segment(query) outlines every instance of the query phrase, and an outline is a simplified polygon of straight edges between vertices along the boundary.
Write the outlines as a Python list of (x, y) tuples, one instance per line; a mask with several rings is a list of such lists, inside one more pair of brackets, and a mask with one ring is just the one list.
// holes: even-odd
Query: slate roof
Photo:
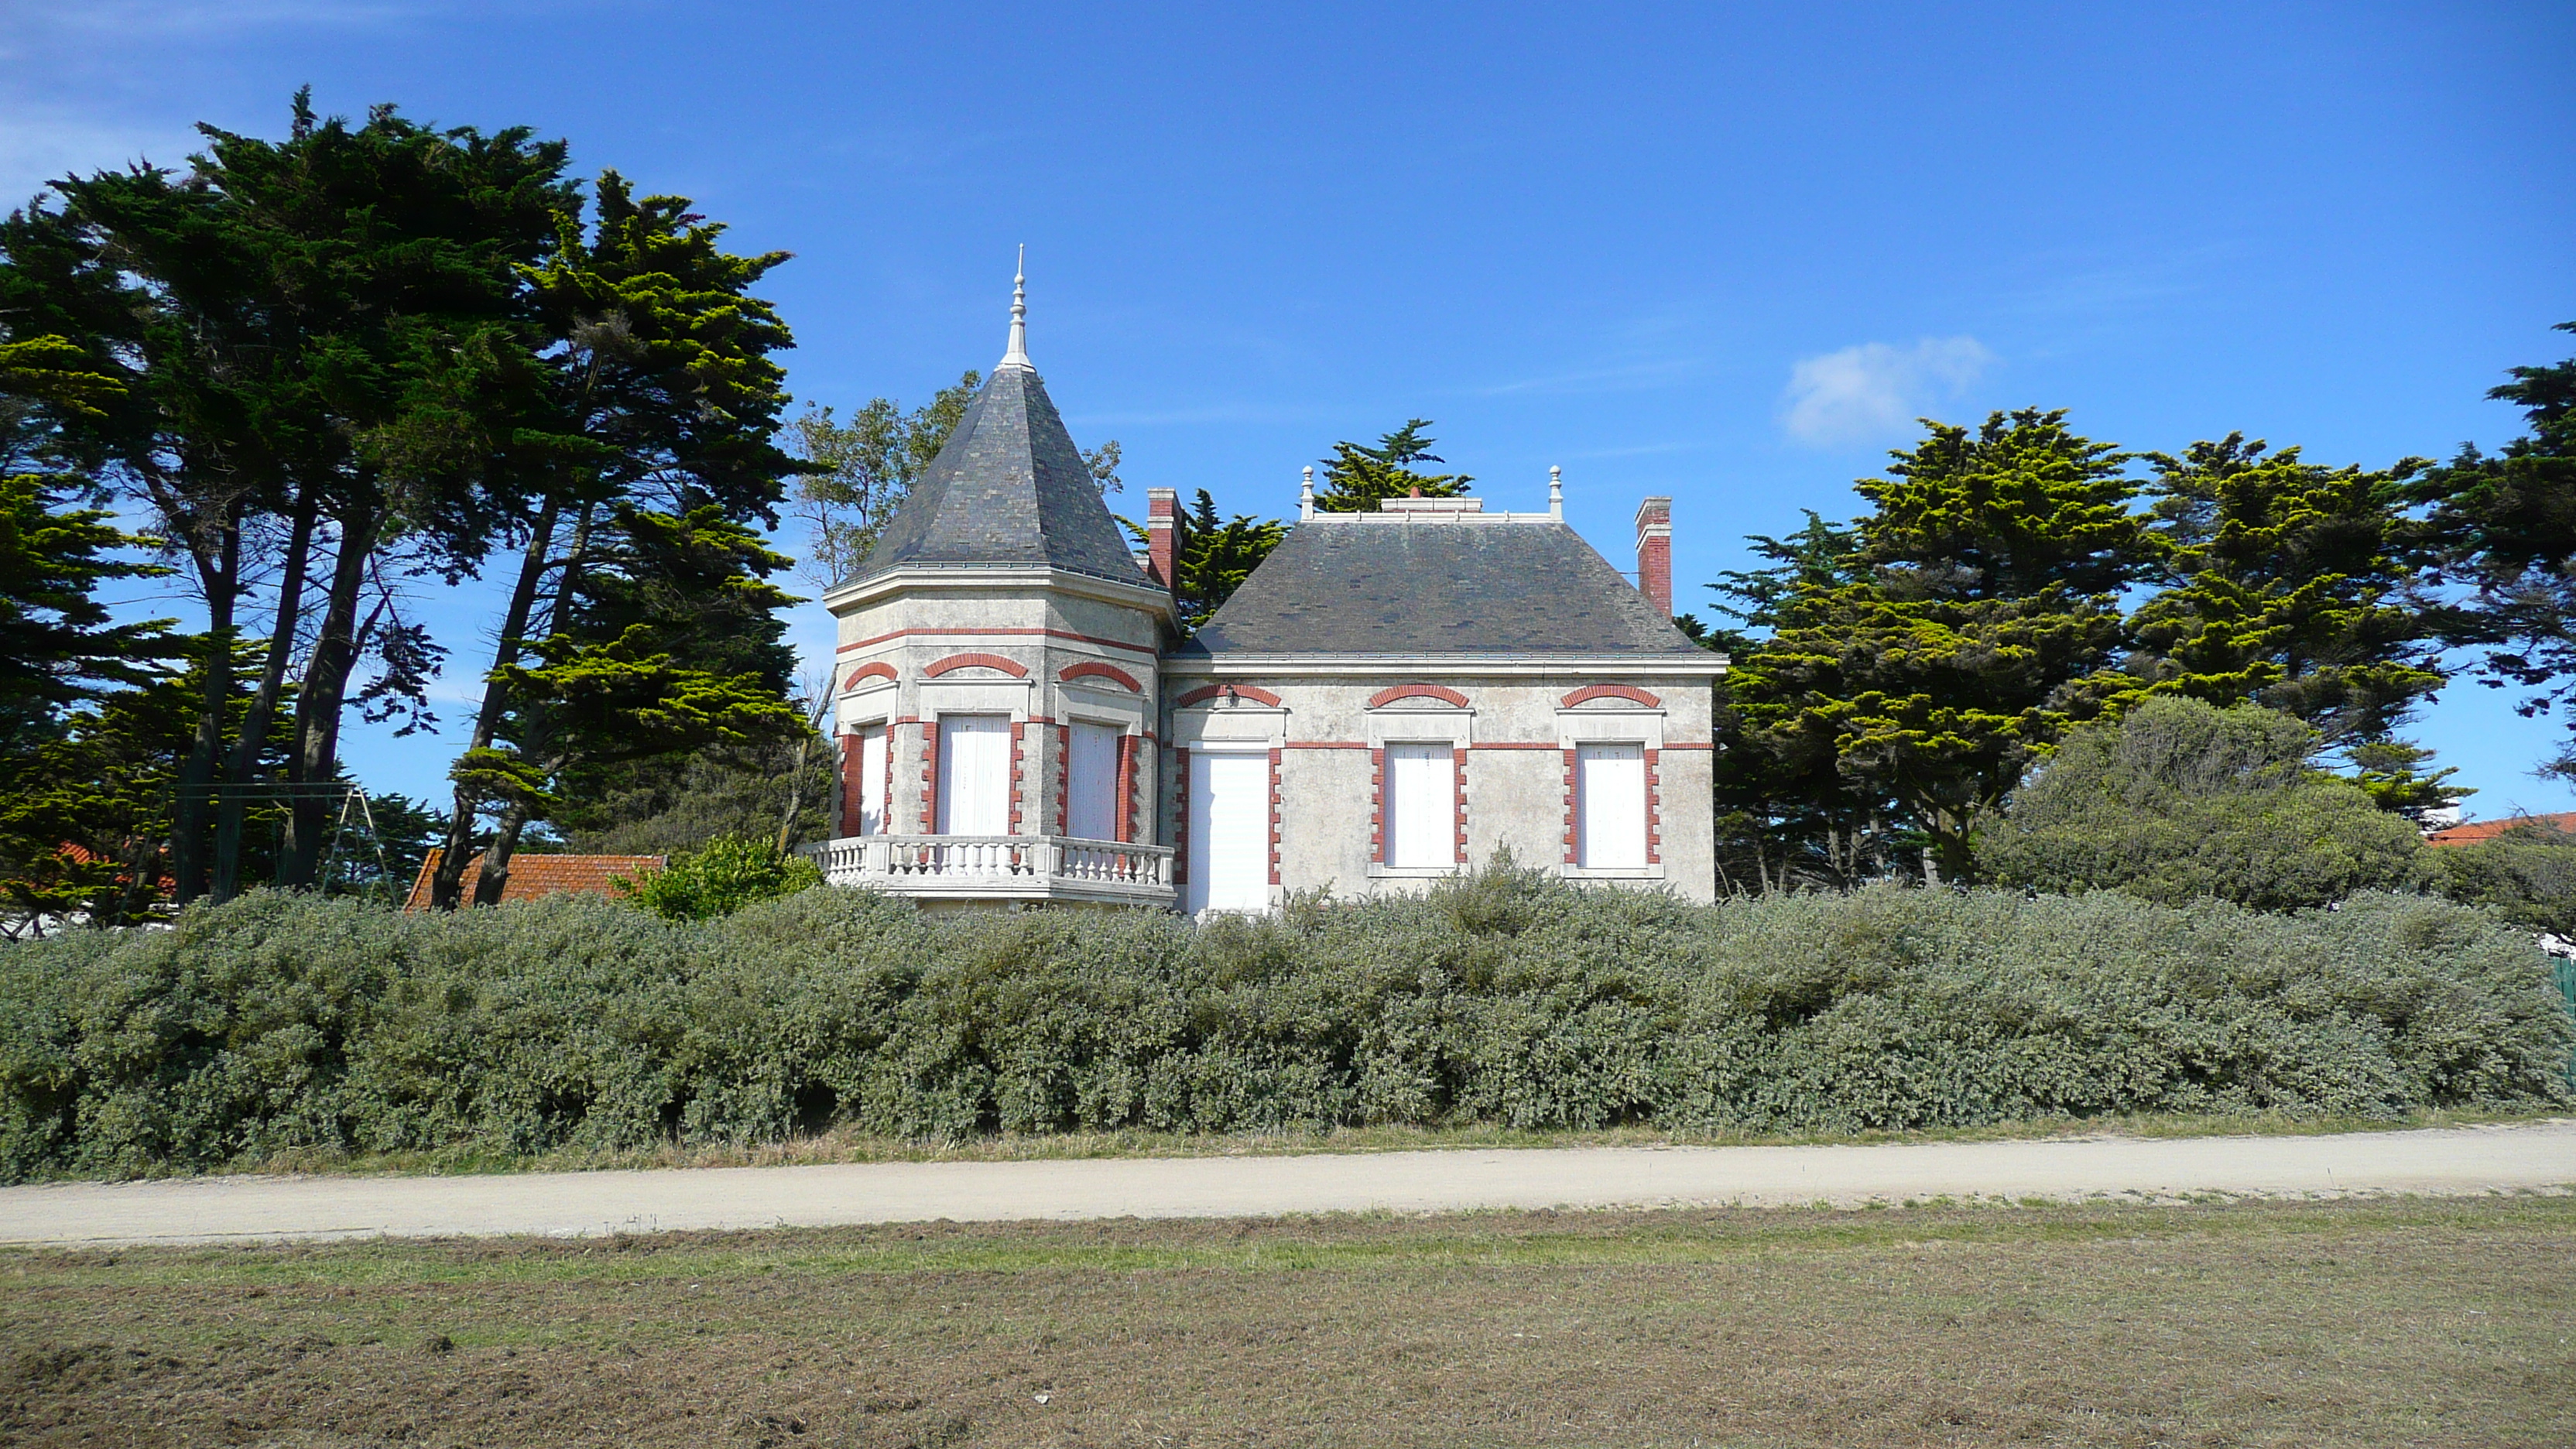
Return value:
[(1024, 366), (1004, 365), (989, 378), (950, 438), (887, 525), (853, 582), (899, 567), (1046, 566), (1133, 583), (1147, 582), (1037, 374)]
[[(519, 852), (512, 855), (500, 900), (504, 904), (533, 900), (558, 892), (611, 896), (613, 877), (635, 877), (667, 867), (668, 857), (552, 854)], [(405, 911), (424, 911), (430, 908), (433, 879), (443, 856), (443, 848), (431, 847), (405, 903)], [(468, 862), (462, 875), (461, 900), (471, 903), (480, 876), (483, 858), (479, 852)]]
[(1379, 517), (1324, 514), (1299, 524), (1175, 656), (1532, 654), (1678, 656), (1702, 663), (1711, 661), (1568, 525), (1543, 519), (1400, 521)]

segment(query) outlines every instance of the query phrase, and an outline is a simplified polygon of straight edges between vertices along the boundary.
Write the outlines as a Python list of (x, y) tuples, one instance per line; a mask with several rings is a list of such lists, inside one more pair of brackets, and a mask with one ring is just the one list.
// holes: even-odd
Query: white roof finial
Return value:
[(1561, 466), (1551, 466), (1550, 473), (1549, 498), (1550, 513), (1553, 520), (1561, 522), (1563, 518), (1563, 510), (1562, 471)]
[(1314, 468), (1310, 465), (1304, 469), (1300, 500), (1300, 521), (1313, 519), (1315, 512), (1314, 482)]
[(1019, 261), (1014, 281), (1014, 298), (1007, 351), (996, 369), (1013, 368), (1034, 371), (1025, 347), (1025, 244), (1020, 244)]

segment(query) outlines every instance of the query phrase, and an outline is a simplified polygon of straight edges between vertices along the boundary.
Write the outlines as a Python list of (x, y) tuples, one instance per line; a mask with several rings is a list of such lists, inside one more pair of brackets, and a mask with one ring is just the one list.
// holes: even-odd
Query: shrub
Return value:
[(2576, 940), (2576, 836), (2543, 822), (2529, 820), (2477, 844), (2424, 850), (2417, 864), (2428, 887), (2462, 903), (2491, 907), (2508, 920), (2570, 940)]
[(2068, 898), (1887, 889), (1691, 906), (1648, 893), (1578, 889), (1531, 872), (1492, 872), (1409, 899), (1300, 904), (1286, 917), (1195, 926), (1169, 913), (922, 913), (860, 890), (813, 889), (704, 923), (668, 921), (594, 898), (564, 896), (487, 911), (421, 916), (264, 893), (186, 915), (166, 933), (80, 934), (0, 949), (0, 1176), (133, 1173), (256, 1161), (279, 1151), (461, 1150), (482, 1155), (776, 1139), (841, 1123), (912, 1138), (1133, 1128), (1198, 1132), (1469, 1121), (1548, 1129), (1645, 1121), (1680, 1130), (1905, 1128), (2134, 1111), (2395, 1115), (2425, 1107), (2536, 1107), (2568, 1103), (2569, 1015), (2533, 942), (2480, 912), (2421, 897), (2366, 894), (2335, 910), (2266, 916), (2212, 901), (2172, 909), (2111, 892)]
[(1977, 837), (1978, 864), (1989, 881), (2059, 894), (2109, 888), (2171, 905), (2209, 896), (2268, 911), (2321, 906), (2362, 890), (2397, 888), (2412, 882), (2420, 840), (2410, 821), (2381, 810), (2361, 788), (2311, 768), (2316, 734), (2296, 719), (2251, 705), (2224, 710), (2184, 698), (2154, 697), (2139, 704), (2122, 721), (2078, 727), (2009, 802), (2000, 822)]
[(716, 837), (700, 850), (675, 856), (667, 868), (645, 872), (640, 879), (618, 878), (611, 883), (620, 897), (667, 920), (700, 921), (726, 916), (753, 902), (782, 898), (821, 884), (820, 869), (809, 860), (781, 853), (773, 844), (728, 834)]

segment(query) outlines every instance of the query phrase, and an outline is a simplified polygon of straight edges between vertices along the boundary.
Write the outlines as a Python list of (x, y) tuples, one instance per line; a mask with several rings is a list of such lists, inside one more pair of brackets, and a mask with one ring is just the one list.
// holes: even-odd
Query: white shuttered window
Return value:
[(1266, 911), (1269, 906), (1268, 873), (1268, 762), (1266, 754), (1199, 752), (1190, 757), (1187, 909), (1193, 913), (1204, 910)]
[(1643, 869), (1647, 864), (1647, 798), (1642, 743), (1598, 743), (1577, 745), (1577, 865), (1587, 869)]
[(1392, 743), (1385, 747), (1381, 808), (1386, 864), (1394, 867), (1447, 868), (1456, 866), (1455, 821), (1456, 804), (1453, 750), (1450, 744)]
[(1009, 832), (1010, 736), (1007, 715), (954, 715), (940, 718), (936, 830), (943, 835), (998, 836)]
[(886, 791), (888, 780), (888, 730), (881, 725), (862, 731), (858, 756), (859, 834), (874, 835), (887, 833), (886, 810)]
[(1120, 730), (1113, 726), (1077, 722), (1071, 726), (1068, 771), (1069, 804), (1066, 829), (1073, 838), (1108, 841), (1115, 840)]

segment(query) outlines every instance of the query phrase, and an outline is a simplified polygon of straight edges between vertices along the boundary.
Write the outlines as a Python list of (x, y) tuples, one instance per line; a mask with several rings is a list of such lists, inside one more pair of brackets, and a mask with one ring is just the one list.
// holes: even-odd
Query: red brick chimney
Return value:
[(1643, 500), (1636, 515), (1637, 570), (1639, 587), (1652, 602), (1659, 616), (1669, 618), (1672, 612), (1670, 496), (1649, 496)]
[(1178, 514), (1177, 491), (1169, 488), (1152, 488), (1147, 491), (1148, 509), (1147, 527), (1150, 574), (1168, 590), (1175, 588)]

